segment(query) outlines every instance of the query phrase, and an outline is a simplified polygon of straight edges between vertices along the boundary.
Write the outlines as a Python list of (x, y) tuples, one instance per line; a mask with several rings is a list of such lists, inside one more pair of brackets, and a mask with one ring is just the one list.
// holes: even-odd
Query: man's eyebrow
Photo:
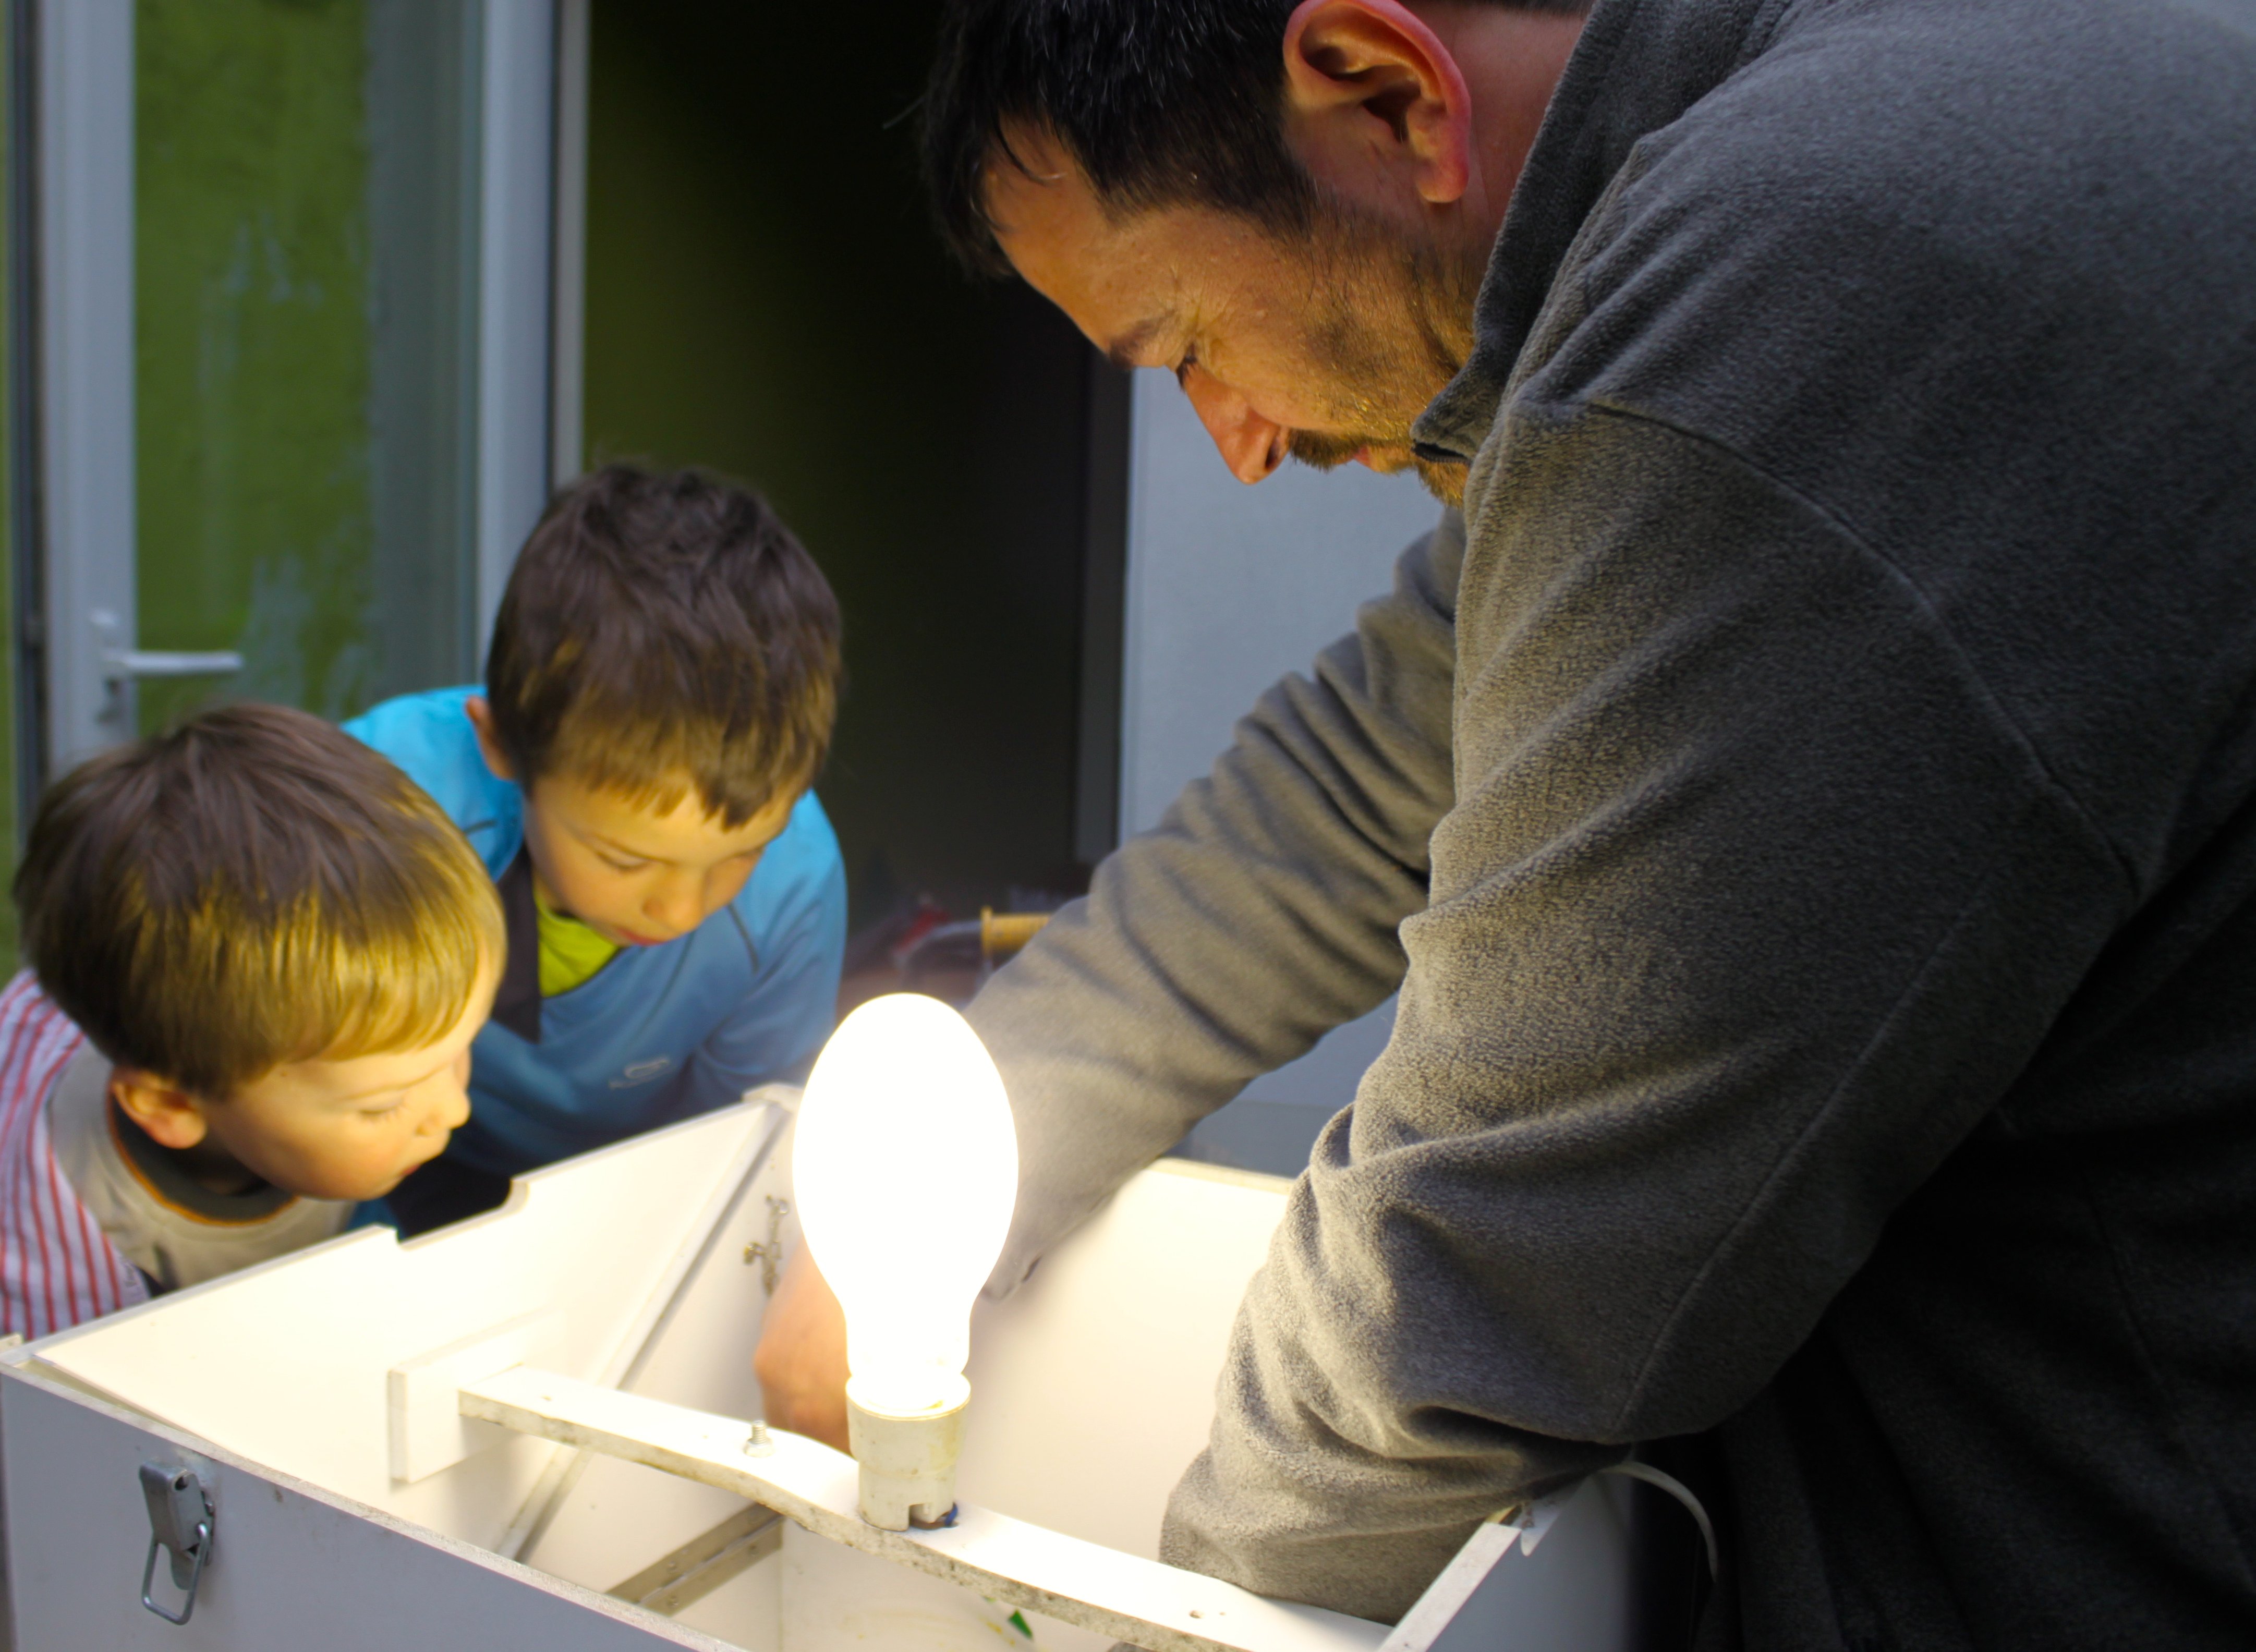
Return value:
[(1104, 351), (1108, 359), (1115, 367), (1126, 370), (1148, 364), (1140, 358), (1153, 341), (1168, 324), (1168, 318), (1163, 315), (1146, 317), (1109, 344)]

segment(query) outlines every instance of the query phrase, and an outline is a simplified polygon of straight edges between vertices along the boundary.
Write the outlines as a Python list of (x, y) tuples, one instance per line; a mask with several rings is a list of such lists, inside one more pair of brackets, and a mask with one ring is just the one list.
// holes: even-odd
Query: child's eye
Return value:
[(376, 1119), (385, 1118), (397, 1112), (404, 1104), (404, 1098), (396, 1098), (386, 1104), (360, 1109), (364, 1119)]
[(1188, 373), (1197, 362), (1195, 350), (1187, 350), (1174, 368), (1174, 371), (1180, 385), (1185, 385)]
[(621, 872), (630, 872), (642, 869), (649, 864), (645, 861), (623, 861), (606, 856), (597, 857), (607, 867)]

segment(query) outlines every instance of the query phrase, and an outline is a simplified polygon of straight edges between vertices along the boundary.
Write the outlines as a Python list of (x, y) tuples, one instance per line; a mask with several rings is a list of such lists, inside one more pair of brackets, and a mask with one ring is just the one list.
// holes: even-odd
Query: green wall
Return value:
[(928, 0), (877, 0), (850, 7), (748, 7), (731, 0), (596, 0), (592, 49), (585, 414), (589, 455), (712, 466), (764, 489), (829, 575), (845, 608), (850, 681), (833, 763), (820, 788), (845, 845), (858, 923), (879, 914), (898, 894), (928, 891), (962, 911), (1004, 901), (1011, 886), (1069, 884), (1089, 351), (1060, 318), (1020, 287), (973, 286), (946, 262), (927, 223), (905, 111), (919, 92), (935, 10)]
[(233, 682), (146, 683), (139, 692), (144, 727), (158, 726), (215, 690), (289, 702), (337, 717), (362, 708), (370, 698), (370, 293), (366, 185), (367, 5), (360, 0), (138, 0), (136, 9), (137, 320), (140, 641), (145, 648), (244, 649), (248, 669)]
[[(241, 674), (140, 685), (140, 724), (152, 729), (215, 696), (273, 699), (342, 717), (388, 694), (462, 680), (473, 657), (468, 547), (463, 126), (469, 14), (456, 0), (135, 0), (137, 639), (145, 649), (241, 650)], [(0, 878), (11, 872), (21, 822), (16, 758), (14, 582), (1, 540)], [(0, 964), (13, 969), (16, 927), (12, 903), (0, 902)], [(0, 462), (0, 507), (11, 481)]]
[(139, 643), (147, 649), (239, 649), (247, 665), (237, 677), (142, 684), (139, 720), (152, 729), (216, 695), (279, 701), (341, 718), (389, 694), (461, 680), (472, 660), (465, 448), (469, 426), (462, 220), (467, 164), (462, 130), (469, 12), (455, 0), (136, 0), (136, 305)]

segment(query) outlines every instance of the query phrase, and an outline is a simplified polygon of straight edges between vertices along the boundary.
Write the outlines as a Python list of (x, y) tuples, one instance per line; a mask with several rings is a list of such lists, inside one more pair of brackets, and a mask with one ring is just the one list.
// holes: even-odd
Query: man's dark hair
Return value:
[[(1284, 32), (1299, 0), (951, 0), (943, 16), (935, 59), (922, 104), (923, 166), (944, 240), (967, 267), (988, 274), (1009, 274), (986, 205), (984, 180), (993, 161), (1016, 162), (1007, 138), (1012, 127), (1054, 135), (1075, 158), (1109, 212), (1191, 204), (1209, 206), (1289, 235), (1307, 229), (1317, 198), (1311, 180), (1289, 148), (1282, 131)], [(1486, 0), (1512, 10), (1576, 14), (1588, 9), (1589, 0)]]
[(440, 808), (386, 758), (321, 719), (288, 708), (245, 703), (201, 712), (173, 730), (98, 755), (59, 779), (40, 798), (14, 885), (25, 955), (45, 992), (109, 1060), (148, 1070), (206, 1100), (219, 1101), (286, 1062), (391, 1053), (434, 1043), (464, 1014), (481, 979), (498, 973), (506, 943), (501, 909), (485, 865)]
[(490, 651), (485, 685), (497, 740), (523, 785), (554, 773), (668, 810), (678, 804), (687, 781), (730, 829), (813, 784), (828, 747), (838, 699), (841, 625), (835, 597), (814, 561), (764, 500), (751, 491), (691, 469), (661, 476), (629, 464), (608, 464), (560, 491), (522, 549), (504, 595)]

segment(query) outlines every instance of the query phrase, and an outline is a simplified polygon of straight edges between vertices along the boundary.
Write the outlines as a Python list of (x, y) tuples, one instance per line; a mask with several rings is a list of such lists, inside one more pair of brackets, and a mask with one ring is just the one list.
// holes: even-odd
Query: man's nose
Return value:
[(1243, 395), (1194, 365), (1183, 376), (1183, 389), (1234, 477), (1249, 484), (1263, 481), (1276, 469), (1287, 455), (1287, 428), (1258, 413)]

